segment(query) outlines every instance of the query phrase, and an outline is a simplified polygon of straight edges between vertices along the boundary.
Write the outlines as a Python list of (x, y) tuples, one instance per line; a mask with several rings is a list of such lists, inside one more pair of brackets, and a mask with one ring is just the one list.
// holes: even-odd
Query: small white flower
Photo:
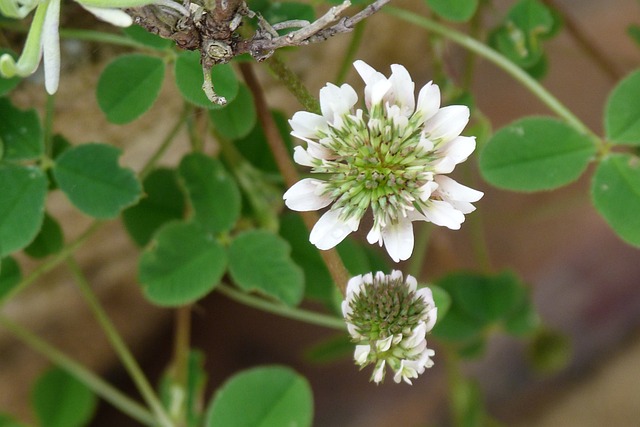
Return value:
[(411, 256), (414, 244), (412, 221), (427, 221), (453, 229), (459, 229), (467, 214), (475, 209), (471, 203), (480, 200), (483, 193), (464, 186), (443, 175), (451, 172), (473, 152), (476, 144), (474, 137), (459, 136), (469, 120), (469, 108), (459, 105), (440, 107), (440, 89), (430, 81), (419, 91), (417, 102), (414, 94), (415, 85), (406, 69), (402, 65), (393, 64), (388, 78), (362, 61), (355, 61), (354, 66), (365, 83), (364, 96), (366, 111), (355, 108), (358, 98), (353, 88), (345, 83), (339, 87), (329, 83), (320, 92), (321, 115), (303, 111), (295, 113), (290, 121), (292, 135), (306, 142), (306, 148), (296, 146), (293, 159), (299, 164), (311, 168), (311, 172), (325, 174), (326, 178), (312, 186), (295, 184), (283, 197), (289, 209), (300, 211), (318, 210), (331, 205), (311, 232), (310, 241), (321, 249), (328, 249), (336, 245), (357, 228), (366, 211), (370, 209), (373, 215), (373, 226), (367, 236), (368, 243), (383, 245), (394, 261), (406, 260)]
[[(43, 58), (45, 77), (45, 88), (49, 94), (54, 94), (58, 89), (60, 70), (59, 22), (61, 0), (0, 0), (0, 11), (6, 16), (14, 18), (25, 18), (35, 7), (36, 11), (20, 58), (16, 62), (10, 54), (4, 54), (0, 56), (0, 75), (9, 78), (16, 76), (27, 77), (36, 71), (41, 60)], [(132, 18), (120, 8), (137, 7), (154, 3), (159, 5), (177, 10), (185, 15), (189, 13), (182, 5), (171, 0), (74, 0), (81, 6), (99, 19), (116, 26), (125, 27), (130, 26), (133, 22)]]
[(426, 288), (417, 289), (417, 280), (408, 274), (405, 280), (401, 271), (393, 271), (387, 275), (381, 272), (367, 274), (354, 277), (348, 282), (345, 299), (342, 304), (342, 310), (350, 335), (355, 343), (354, 360), (358, 366), (364, 367), (370, 364), (376, 364), (370, 379), (378, 384), (384, 380), (386, 366), (394, 370), (394, 382), (403, 381), (408, 383), (434, 364), (431, 358), (435, 353), (432, 349), (427, 348), (426, 335), (433, 327), (437, 318), (437, 311), (430, 289)]

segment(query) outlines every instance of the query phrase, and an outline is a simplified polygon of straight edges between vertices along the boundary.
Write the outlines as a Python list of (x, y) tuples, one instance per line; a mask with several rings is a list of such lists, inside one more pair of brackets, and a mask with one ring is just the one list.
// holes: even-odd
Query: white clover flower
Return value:
[(358, 228), (361, 219), (370, 207), (373, 214), (373, 226), (366, 237), (369, 242), (383, 244), (394, 262), (408, 259), (413, 251), (414, 240), (412, 221), (426, 221), (453, 229), (459, 229), (467, 214), (475, 209), (471, 202), (479, 201), (483, 193), (464, 186), (445, 176), (475, 150), (475, 137), (459, 136), (469, 120), (469, 109), (459, 104), (440, 108), (440, 92), (438, 86), (430, 82), (421, 89), (416, 102), (413, 82), (405, 67), (395, 64), (391, 66), (392, 74), (388, 79), (361, 60), (353, 63), (365, 83), (364, 96), (366, 111), (354, 108), (359, 99), (354, 89), (346, 83), (339, 87), (329, 83), (320, 90), (321, 115), (303, 111), (295, 113), (289, 122), (292, 128), (291, 134), (307, 143), (306, 148), (295, 146), (294, 159), (298, 164), (311, 167), (311, 173), (324, 174), (323, 178), (305, 178), (294, 185), (282, 196), (290, 209), (300, 211), (318, 210), (331, 205), (315, 225), (310, 235), (310, 241), (320, 249), (331, 249)]
[(356, 345), (354, 355), (355, 362), (362, 368), (370, 364), (376, 365), (370, 379), (378, 384), (384, 380), (386, 367), (390, 367), (395, 372), (394, 380), (397, 384), (401, 381), (408, 383), (433, 365), (432, 357), (436, 353), (431, 349), (427, 348), (426, 335), (434, 326), (437, 318), (437, 312), (430, 288), (417, 289), (417, 283), (414, 277), (408, 275), (404, 280), (402, 272), (394, 270), (388, 276), (381, 272), (353, 277), (347, 285), (347, 295), (342, 304), (342, 311), (350, 334)]
[[(40, 61), (44, 56), (45, 88), (49, 94), (55, 93), (58, 89), (60, 69), (59, 23), (61, 0), (0, 0), (0, 12), (8, 17), (20, 19), (26, 17), (35, 7), (36, 11), (20, 58), (16, 62), (10, 54), (0, 55), (0, 75), (9, 78), (16, 76), (27, 77), (37, 70)], [(74, 0), (81, 6), (99, 19), (116, 26), (125, 27), (130, 26), (134, 20), (120, 8), (124, 8), (145, 6), (153, 3), (176, 10), (185, 15), (189, 13), (182, 5), (171, 0)]]

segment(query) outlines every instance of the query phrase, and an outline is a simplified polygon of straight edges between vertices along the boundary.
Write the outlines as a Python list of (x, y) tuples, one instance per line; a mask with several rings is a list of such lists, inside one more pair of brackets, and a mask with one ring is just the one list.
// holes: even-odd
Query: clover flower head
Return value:
[[(61, 0), (0, 0), (0, 12), (7, 17), (22, 19), (35, 9), (35, 14), (30, 27), (22, 54), (17, 61), (9, 54), (0, 55), (0, 75), (9, 78), (16, 76), (26, 77), (34, 73), (43, 58), (45, 77), (45, 88), (49, 94), (53, 94), (58, 90), (60, 67), (59, 25)], [(81, 6), (99, 19), (119, 27), (128, 27), (133, 23), (133, 19), (120, 8), (140, 7), (153, 3), (176, 11), (187, 16), (188, 12), (182, 5), (171, 0), (74, 0)]]
[(471, 203), (479, 200), (484, 194), (462, 185), (447, 176), (476, 149), (475, 137), (460, 136), (469, 119), (469, 108), (461, 105), (440, 107), (440, 92), (438, 86), (430, 82), (421, 89), (416, 100), (414, 93), (415, 85), (406, 69), (397, 63), (391, 66), (392, 73), (388, 78), (360, 60), (353, 64), (365, 83), (364, 94), (365, 111), (356, 107), (358, 96), (348, 83), (339, 87), (330, 83), (320, 90), (321, 115), (303, 111), (295, 113), (290, 122), (292, 135), (306, 142), (306, 148), (297, 145), (294, 150), (294, 159), (298, 164), (310, 167), (313, 174), (323, 174), (324, 178), (305, 178), (293, 185), (283, 196), (286, 206), (295, 211), (312, 211), (331, 206), (316, 223), (310, 235), (310, 241), (320, 249), (331, 249), (357, 228), (364, 214), (370, 209), (373, 215), (373, 226), (366, 237), (369, 242), (382, 244), (395, 262), (408, 259), (413, 251), (414, 240), (412, 221), (426, 221), (453, 229), (459, 229), (467, 214), (476, 209)]
[(395, 373), (393, 378), (396, 383), (403, 381), (409, 384), (434, 363), (431, 358), (436, 353), (431, 349), (427, 348), (426, 335), (433, 327), (437, 318), (437, 311), (430, 288), (417, 289), (416, 279), (408, 274), (405, 280), (401, 271), (394, 270), (388, 276), (381, 272), (360, 275), (352, 278), (347, 285), (347, 295), (342, 304), (342, 310), (349, 333), (356, 344), (354, 355), (355, 362), (362, 368), (373, 363), (374, 369), (370, 379), (377, 383), (383, 383), (387, 366)]

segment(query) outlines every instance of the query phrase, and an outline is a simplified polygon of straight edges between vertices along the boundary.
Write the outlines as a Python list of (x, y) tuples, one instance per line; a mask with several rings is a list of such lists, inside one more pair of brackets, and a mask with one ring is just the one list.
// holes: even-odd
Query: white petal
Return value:
[(382, 229), (382, 235), (385, 247), (391, 258), (396, 262), (408, 259), (413, 251), (414, 241), (413, 229), (411, 221), (407, 219), (400, 219), (397, 223), (388, 225)]
[(439, 141), (440, 144), (445, 143), (459, 136), (462, 131), (468, 122), (470, 113), (468, 107), (461, 105), (452, 105), (441, 108), (425, 125), (425, 131), (430, 137), (430, 139)]
[(369, 97), (369, 103), (366, 105), (370, 108), (372, 105), (376, 105), (382, 103), (382, 101), (391, 89), (392, 85), (390, 81), (385, 79), (386, 80), (381, 80), (371, 85), (367, 86)]
[(410, 292), (415, 292), (417, 288), (417, 281), (414, 276), (408, 275), (407, 276), (405, 280), (405, 284), (409, 289)]
[(311, 211), (321, 209), (327, 206), (332, 202), (332, 198), (321, 195), (323, 188), (324, 190), (325, 183), (319, 180), (310, 178), (305, 178), (295, 184), (284, 193), (283, 198), (285, 201), (286, 206), (293, 210), (300, 211)]
[(378, 384), (384, 379), (384, 373), (385, 375), (384, 368), (385, 370), (386, 360), (381, 360), (383, 361), (379, 361), (374, 370), (373, 376), (372, 377), (374, 382)]
[(60, 0), (50, 0), (46, 13), (43, 25), (41, 42), (42, 41), (43, 60), (45, 75), (45, 87), (48, 94), (53, 94), (58, 90), (60, 71), (60, 57), (59, 32)]
[(443, 146), (439, 148), (438, 152), (442, 153), (443, 157), (441, 161), (435, 165), (434, 170), (437, 173), (451, 173), (456, 165), (466, 160), (475, 149), (476, 145), (475, 137), (458, 136), (460, 137), (455, 138)]
[(103, 21), (119, 27), (127, 27), (133, 24), (133, 18), (123, 11), (119, 9), (115, 8), (108, 8), (96, 7), (84, 5), (79, 2), (82, 7), (94, 15), (94, 16)]
[(419, 92), (416, 110), (421, 116), (421, 122), (424, 122), (434, 116), (438, 111), (440, 107), (441, 96), (438, 85), (429, 82)]
[(371, 349), (370, 345), (356, 345), (356, 347), (354, 353), (354, 358), (357, 364), (359, 365), (363, 365), (367, 361), (367, 357), (368, 357), (371, 350)]
[(396, 64), (392, 64), (391, 67), (392, 73), (389, 80), (392, 84), (392, 89), (394, 94), (395, 102), (401, 109), (401, 114), (406, 117), (412, 116), (415, 108), (415, 97), (414, 93), (415, 89), (415, 85), (410, 75), (404, 66)]
[(484, 193), (480, 191), (467, 187), (444, 175), (439, 175), (434, 178), (438, 184), (437, 193), (447, 200), (470, 202), (475, 202), (479, 200), (483, 197)]
[(336, 153), (332, 150), (320, 143), (309, 140), (307, 140), (307, 151), (309, 155), (315, 158), (325, 160), (333, 160), (337, 158)]
[(356, 60), (353, 64), (356, 70), (363, 80), (367, 86), (383, 79), (386, 79), (384, 75), (376, 70), (365, 62), (361, 60)]
[(384, 352), (389, 350), (391, 346), (393, 338), (394, 338), (393, 335), (390, 336), (382, 340), (377, 340), (375, 343), (376, 350), (379, 352)]
[(310, 242), (320, 249), (325, 250), (335, 247), (338, 244), (350, 233), (357, 230), (359, 224), (359, 220), (354, 218), (349, 218), (346, 222), (340, 219), (341, 210), (330, 210), (323, 214), (315, 225), (310, 234)]
[(340, 129), (342, 122), (341, 116), (350, 113), (352, 108), (356, 104), (358, 99), (355, 91), (349, 84), (344, 84), (340, 87), (329, 83), (320, 90), (320, 103), (322, 114), (326, 121)]
[(426, 324), (427, 332), (432, 330), (437, 320), (437, 307), (434, 307), (428, 311), (428, 317), (425, 323)]
[(294, 151), (293, 158), (296, 163), (304, 166), (313, 167), (314, 165), (312, 161), (313, 157), (309, 155), (309, 154), (304, 148), (300, 146), (295, 146)]
[(433, 299), (433, 295), (431, 289), (427, 287), (423, 287), (425, 288), (421, 288), (416, 291), (416, 298), (422, 298), (424, 302), (427, 306), (435, 306), (435, 303)]
[(363, 281), (363, 275), (359, 275), (353, 277), (348, 281), (346, 291), (346, 300), (350, 300), (354, 297), (352, 296), (360, 293), (361, 286), (364, 282)]
[(427, 220), (437, 225), (446, 227), (455, 230), (459, 229), (463, 221), (464, 223), (464, 215), (453, 207), (450, 203), (443, 201), (435, 200), (431, 200), (424, 210), (424, 215)]
[(429, 199), (434, 191), (438, 188), (438, 186), (437, 182), (433, 181), (427, 181), (419, 190), (419, 199), (425, 201)]
[(300, 111), (295, 113), (289, 121), (289, 123), (292, 129), (292, 135), (297, 137), (310, 138), (318, 139), (318, 130), (324, 131), (328, 131), (328, 127), (326, 119), (320, 115), (304, 111)]

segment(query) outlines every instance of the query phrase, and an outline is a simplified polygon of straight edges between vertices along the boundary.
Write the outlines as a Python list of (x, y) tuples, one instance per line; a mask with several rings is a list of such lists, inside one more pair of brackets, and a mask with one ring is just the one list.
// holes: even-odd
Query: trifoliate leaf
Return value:
[(39, 158), (44, 152), (44, 144), (43, 133), (39, 118), (35, 109), (24, 111), (14, 107), (8, 98), (0, 98), (0, 144), (2, 147), (0, 159), (5, 160), (31, 160)]
[(632, 73), (617, 84), (611, 93), (608, 99), (605, 110), (605, 133), (608, 139), (617, 144), (640, 145), (640, 70)]

